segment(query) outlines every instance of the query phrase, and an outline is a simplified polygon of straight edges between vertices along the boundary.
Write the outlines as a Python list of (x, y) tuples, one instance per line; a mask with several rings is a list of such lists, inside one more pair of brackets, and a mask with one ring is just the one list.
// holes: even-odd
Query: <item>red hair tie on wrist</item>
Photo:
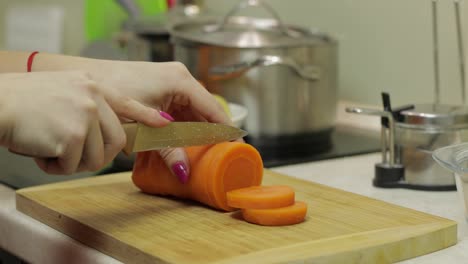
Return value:
[(31, 53), (28, 58), (27, 65), (27, 72), (31, 72), (32, 68), (32, 65), (35, 55), (39, 53), (38, 51), (35, 51)]

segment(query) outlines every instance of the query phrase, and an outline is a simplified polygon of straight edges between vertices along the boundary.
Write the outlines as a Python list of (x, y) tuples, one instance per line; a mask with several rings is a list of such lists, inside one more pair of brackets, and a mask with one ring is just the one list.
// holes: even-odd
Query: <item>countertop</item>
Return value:
[[(468, 263), (468, 241), (467, 222), (464, 216), (464, 210), (459, 195), (456, 191), (436, 192), (399, 189), (385, 189), (377, 188), (372, 185), (372, 180), (374, 172), (374, 164), (380, 161), (380, 153), (364, 155), (272, 168), (272, 170), (295, 177), (316, 182), (406, 207), (458, 221), (458, 243), (452, 247), (426, 255), (408, 260), (400, 263)], [(121, 263), (110, 257), (84, 245), (41, 223), (17, 211), (15, 207), (15, 191), (6, 186), (0, 185), (0, 247), (29, 262), (34, 263)], [(378, 127), (378, 122), (374, 120), (362, 119), (360, 124), (366, 124), (374, 129)], [(341, 121), (356, 124), (356, 120), (345, 117)]]

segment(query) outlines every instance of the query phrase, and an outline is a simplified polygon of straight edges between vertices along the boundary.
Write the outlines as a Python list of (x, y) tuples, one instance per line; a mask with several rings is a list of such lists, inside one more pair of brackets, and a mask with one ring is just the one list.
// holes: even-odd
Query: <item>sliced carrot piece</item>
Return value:
[(230, 207), (246, 209), (270, 209), (289, 206), (294, 204), (295, 199), (295, 195), (294, 191), (290, 186), (277, 185), (273, 186), (255, 186), (239, 189), (233, 190), (227, 193), (227, 203)]
[(242, 209), (242, 215), (245, 221), (255, 224), (267, 226), (280, 226), (297, 224), (303, 222), (305, 218), (307, 211), (307, 204), (298, 200), (297, 202), (290, 206), (272, 209)]
[(221, 209), (229, 212), (236, 209), (228, 206), (226, 200), (226, 192), (237, 189), (253, 186), (260, 185), (262, 181), (263, 171), (263, 165), (261, 157), (257, 150), (249, 144), (237, 142), (224, 142), (218, 144), (206, 146), (197, 146), (185, 148), (187, 153), (191, 167), (190, 177), (187, 183), (183, 184), (172, 174), (161, 157), (158, 152), (152, 151), (138, 153), (134, 165), (132, 177), (133, 183), (144, 192), (150, 194), (174, 196), (180, 198), (192, 199), (217, 209)]

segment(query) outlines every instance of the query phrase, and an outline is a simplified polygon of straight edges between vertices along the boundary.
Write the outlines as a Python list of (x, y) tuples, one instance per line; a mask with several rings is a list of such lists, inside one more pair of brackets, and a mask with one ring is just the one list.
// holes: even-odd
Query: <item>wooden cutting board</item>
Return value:
[(264, 185), (283, 184), (292, 186), (296, 191), (297, 199), (308, 202), (309, 208), (307, 220), (299, 225), (280, 227), (266, 227), (250, 224), (239, 219), (237, 213), (222, 213), (194, 203), (142, 194), (132, 183), (130, 172), (22, 189), (17, 192), (16, 201), (18, 210), (100, 251), (124, 262), (135, 263), (274, 263), (282, 262), (311, 263), (382, 263), (399, 261), (442, 249), (455, 244), (457, 240), (457, 222), (322, 185), (296, 179), (265, 170)]

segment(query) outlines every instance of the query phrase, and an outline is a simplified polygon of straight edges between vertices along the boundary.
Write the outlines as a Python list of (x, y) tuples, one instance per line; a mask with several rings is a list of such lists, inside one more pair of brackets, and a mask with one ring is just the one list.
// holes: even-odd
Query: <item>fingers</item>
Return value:
[[(172, 174), (178, 178), (180, 182), (185, 183), (189, 180), (190, 171), (189, 162), (187, 154), (183, 148), (169, 148), (158, 151), (161, 156), (172, 173)], [(163, 116), (166, 116), (170, 121), (174, 121), (174, 118), (170, 115), (162, 111)]]
[(118, 105), (114, 109), (118, 115), (122, 118), (124, 118), (140, 122), (146, 125), (154, 127), (161, 127), (167, 125), (171, 121), (169, 116), (163, 112), (163, 113), (153, 108), (146, 106), (139, 102), (133, 99), (128, 98)]
[[(232, 124), (231, 120), (224, 111), (222, 107), (210, 93), (194, 78), (183, 64), (179, 63), (172, 63), (172, 72), (175, 72), (179, 78), (175, 86), (174, 101), (176, 103), (180, 103), (183, 105), (189, 105), (192, 111), (197, 112), (205, 119), (209, 122), (219, 123)], [(181, 101), (189, 101), (187, 102), (179, 102)]]
[(171, 148), (165, 149), (159, 151), (160, 155), (164, 160), (167, 166), (171, 171), (182, 183), (186, 183), (189, 179), (190, 169), (188, 165), (189, 161), (186, 153), (184, 149), (180, 148)]
[(75, 171), (84, 171), (88, 170), (91, 171), (95, 171), (101, 168), (104, 164), (104, 146), (102, 134), (100, 127), (99, 121), (100, 120), (96, 119), (91, 121), (91, 125), (87, 136), (85, 140), (81, 159), (78, 167)]
[(177, 109), (172, 111), (171, 114), (176, 120), (181, 121), (192, 121), (207, 122), (209, 121), (200, 114), (194, 110), (190, 109), (187, 109), (187, 106), (186, 109)]
[(57, 158), (37, 158), (35, 159), (38, 166), (47, 173), (52, 174), (70, 174), (76, 172), (81, 160), (82, 154), (83, 149), (86, 136), (82, 133), (87, 133), (87, 131), (84, 132), (76, 131), (71, 133), (70, 133), (68, 142), (67, 146), (64, 146), (62, 153), (57, 153)]
[(192, 110), (198, 113), (209, 122), (229, 124), (233, 125), (231, 120), (224, 111), (222, 107), (210, 93), (197, 82), (194, 81), (193, 86), (183, 89), (182, 92), (186, 94), (190, 99), (191, 106)]
[(125, 134), (119, 119), (104, 98), (100, 97), (98, 100), (99, 108), (99, 122), (102, 135), (104, 152), (103, 155), (103, 164), (100, 166), (103, 166), (111, 162), (115, 157), (123, 148), (126, 142)]
[(96, 94), (94, 99), (96, 110), (91, 110), (95, 107), (90, 107), (88, 119), (88, 123), (83, 126), (86, 133), (82, 133), (75, 131), (69, 131), (68, 143), (65, 147), (63, 151), (57, 151), (56, 158), (36, 158), (35, 161), (40, 168), (50, 174), (69, 174), (81, 171), (95, 171), (101, 168), (112, 160), (123, 147), (125, 143), (125, 134), (118, 118), (102, 96)]

